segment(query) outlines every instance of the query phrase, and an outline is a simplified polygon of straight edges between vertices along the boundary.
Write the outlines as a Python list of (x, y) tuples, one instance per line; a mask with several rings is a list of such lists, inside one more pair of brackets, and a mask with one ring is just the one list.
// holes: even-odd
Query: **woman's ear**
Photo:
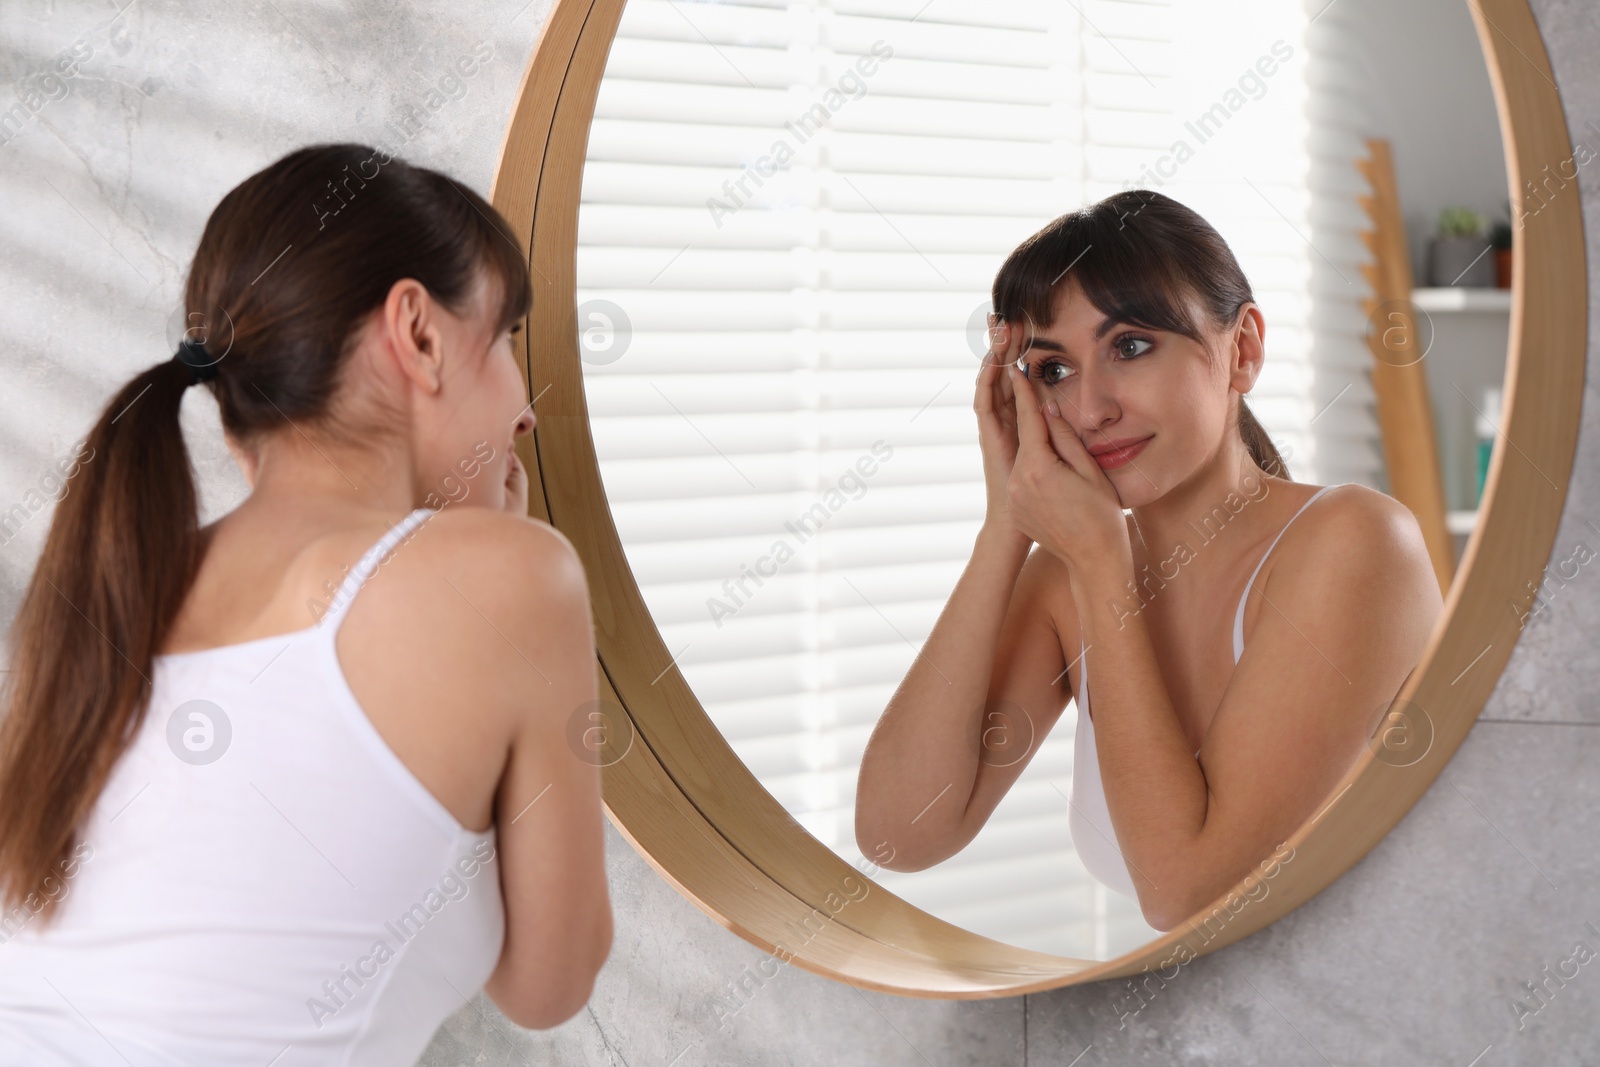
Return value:
[(444, 358), (439, 316), (441, 310), (426, 288), (417, 279), (403, 278), (393, 284), (378, 315), (377, 328), (383, 349), (393, 356), (401, 373), (429, 392), (436, 392), (441, 384)]
[(1230, 383), (1241, 395), (1250, 392), (1264, 365), (1264, 341), (1265, 323), (1259, 309), (1253, 302), (1247, 302), (1241, 310), (1240, 318), (1235, 328), (1230, 349), (1233, 360), (1229, 369)]

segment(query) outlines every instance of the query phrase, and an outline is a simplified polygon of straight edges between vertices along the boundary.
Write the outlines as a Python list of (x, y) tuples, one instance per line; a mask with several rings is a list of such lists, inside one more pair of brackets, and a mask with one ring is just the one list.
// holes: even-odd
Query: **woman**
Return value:
[(1263, 368), (1265, 323), (1246, 279), (1222, 238), (1198, 214), (1158, 192), (1134, 189), (1056, 219), (1010, 254), (994, 282), (991, 348), (977, 376), (976, 401), (988, 507), (971, 559), (924, 646), (872, 733), (860, 770), (856, 814), (857, 842), (898, 870), (921, 870), (956, 853), (975, 836), (1075, 693), (1080, 711), (1070, 826), (1078, 853), (1095, 878), (1138, 898), (1146, 922), (1165, 931), (1220, 897), (1316, 812), (1365, 746), (1375, 723), (1419, 658), (1442, 602), (1419, 528), (1403, 504), (1358, 484), (1318, 487), (1296, 483), (1243, 400)]
[[(511, 445), (534, 424), (512, 335), (532, 300), (524, 255), (491, 205), (446, 177), (355, 144), (304, 147), (228, 192), (208, 220), (186, 283), (187, 333), (175, 356), (145, 369), (116, 394), (88, 437), (81, 468), (60, 503), (14, 629), (0, 749), (0, 1063), (393, 1064), (415, 1062), (439, 1024), (482, 988), (519, 1025), (551, 1027), (582, 1007), (611, 943), (597, 766), (567, 745), (568, 725), (597, 694), (586, 580), (569, 541), (526, 515), (527, 481)], [(178, 415), (187, 385), (204, 380), (253, 491), (240, 506), (203, 530)]]

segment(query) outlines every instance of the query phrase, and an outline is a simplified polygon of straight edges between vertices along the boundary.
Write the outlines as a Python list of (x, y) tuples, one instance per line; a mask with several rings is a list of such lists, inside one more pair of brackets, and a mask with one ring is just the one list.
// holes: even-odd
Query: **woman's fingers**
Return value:
[(1009, 364), (998, 370), (995, 388), (998, 404), (1004, 422), (1009, 429), (1011, 438), (1015, 441), (1017, 433), (1017, 421), (1015, 409), (1016, 391), (1011, 368)]
[(1047, 427), (1044, 422), (1045, 417), (1035, 398), (1032, 390), (1028, 388), (1024, 373), (1013, 364), (1008, 367), (1006, 373), (1013, 392), (1013, 409), (1017, 424), (1019, 455), (1024, 451), (1032, 451), (1042, 446), (1049, 448)]
[(503, 503), (504, 510), (514, 514), (527, 515), (529, 479), (518, 455), (514, 450), (509, 453)]
[(975, 387), (974, 407), (982, 420), (992, 419), (995, 414), (995, 396), (993, 383), (996, 365), (990, 353), (986, 353), (980, 366)]
[(987, 347), (981, 359), (978, 376), (980, 379), (1002, 361), (1006, 344), (1007, 332), (1003, 323), (999, 321), (997, 316), (992, 313), (989, 316), (989, 325), (986, 331)]
[(983, 358), (978, 373), (974, 405), (982, 420), (992, 420), (996, 429), (1007, 429), (1015, 423), (1009, 410), (1011, 403), (1009, 384), (1006, 377), (1006, 359), (1013, 340), (1005, 323), (996, 315), (991, 313), (988, 320), (990, 345)]
[(996, 313), (990, 312), (987, 317), (988, 324), (987, 337), (989, 352), (993, 354), (1001, 354), (1007, 345), (1009, 332), (1006, 322)]
[(994, 351), (995, 372), (992, 380), (996, 403), (1008, 425), (1015, 426), (1013, 407), (1013, 389), (1009, 371), (1015, 359), (1015, 351), (1018, 342), (1017, 331), (1012, 330), (1008, 324), (1000, 322), (997, 326), (999, 344)]
[(1060, 415), (1051, 415), (1047, 412), (1042, 412), (1051, 446), (1058, 456), (1076, 471), (1085, 474), (1098, 469), (1098, 464), (1066, 419)]

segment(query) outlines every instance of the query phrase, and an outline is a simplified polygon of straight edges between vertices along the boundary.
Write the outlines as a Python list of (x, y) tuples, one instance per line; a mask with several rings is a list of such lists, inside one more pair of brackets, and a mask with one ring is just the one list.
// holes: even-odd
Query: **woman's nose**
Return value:
[(513, 427), (513, 438), (530, 433), (535, 423), (535, 415), (531, 403), (520, 411)]
[(1114, 391), (1114, 384), (1109, 377), (1092, 366), (1087, 366), (1079, 372), (1071, 404), (1063, 404), (1063, 409), (1073, 411), (1071, 420), (1080, 434), (1088, 434), (1100, 429), (1103, 424), (1116, 420), (1120, 413), (1120, 406)]

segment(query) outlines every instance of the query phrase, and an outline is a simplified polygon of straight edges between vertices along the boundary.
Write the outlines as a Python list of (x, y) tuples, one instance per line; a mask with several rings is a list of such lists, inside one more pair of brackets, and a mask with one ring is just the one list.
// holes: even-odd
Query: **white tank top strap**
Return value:
[(1232, 639), (1233, 654), (1235, 665), (1241, 659), (1244, 646), (1243, 627), (1243, 619), (1247, 599), (1262, 566), (1288, 528), (1311, 503), (1335, 486), (1329, 485), (1321, 488), (1308, 499), (1295, 513), (1274, 538), (1258, 562), (1245, 586), (1237, 607), (1233, 624)]
[(346, 575), (327, 609), (318, 621), (318, 630), (327, 634), (330, 641), (341, 624), (351, 602), (365, 583), (392, 554), (415, 533), (422, 523), (435, 513), (434, 509), (418, 507), (389, 529), (380, 540), (370, 547)]

